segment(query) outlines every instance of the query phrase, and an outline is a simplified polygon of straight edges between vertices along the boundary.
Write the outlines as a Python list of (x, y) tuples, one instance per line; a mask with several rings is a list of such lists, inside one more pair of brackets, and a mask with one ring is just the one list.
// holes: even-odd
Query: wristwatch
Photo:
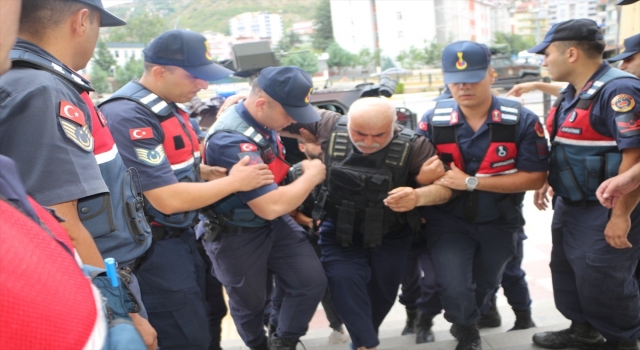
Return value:
[(470, 176), (465, 179), (465, 183), (467, 187), (467, 191), (473, 191), (476, 187), (478, 185), (478, 181), (477, 177), (473, 176)]

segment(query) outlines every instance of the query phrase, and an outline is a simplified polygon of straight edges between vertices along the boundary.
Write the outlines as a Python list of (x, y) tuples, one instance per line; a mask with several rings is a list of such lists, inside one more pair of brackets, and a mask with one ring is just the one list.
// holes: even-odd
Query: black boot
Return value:
[(478, 328), (474, 323), (473, 325), (469, 326), (464, 326), (456, 325), (456, 333), (458, 336), (458, 344), (455, 350), (482, 350), (482, 346)]
[(299, 341), (298, 339), (292, 338), (279, 338), (274, 334), (273, 334), (270, 339), (269, 344), (269, 349), (272, 350), (295, 350), (296, 346)]
[(451, 328), (450, 329), (450, 333), (455, 339), (459, 339), (460, 335), (459, 326), (455, 325), (457, 324), (452, 324)]
[(257, 346), (251, 347), (248, 348), (251, 350), (270, 350), (268, 344), (268, 342), (265, 338), (265, 341), (261, 344)]
[(486, 313), (481, 316), (477, 323), (477, 327), (480, 329), (485, 328), (493, 328), (501, 326), (501, 317), (497, 309), (496, 299), (497, 299), (495, 294), (491, 299), (491, 305), (489, 309)]
[(433, 325), (433, 316), (431, 316), (420, 314), (420, 315), (416, 323), (416, 344), (434, 342), (435, 340), (433, 332), (431, 329)]
[(532, 339), (535, 344), (541, 347), (549, 349), (576, 348), (584, 348), (604, 343), (604, 338), (589, 324), (580, 324), (573, 322), (570, 327), (570, 328), (559, 331), (538, 333), (534, 334)]
[(415, 325), (418, 312), (417, 309), (406, 309), (407, 318), (406, 320), (406, 324), (403, 330), (401, 335), (414, 334), (415, 334)]
[(521, 330), (536, 327), (536, 325), (533, 321), (531, 317), (531, 310), (527, 310), (525, 311), (514, 311), (514, 312), (516, 316), (516, 320), (514, 326), (508, 331)]
[(598, 349), (607, 350), (637, 350), (638, 348), (637, 340), (616, 341), (614, 340), (608, 340)]

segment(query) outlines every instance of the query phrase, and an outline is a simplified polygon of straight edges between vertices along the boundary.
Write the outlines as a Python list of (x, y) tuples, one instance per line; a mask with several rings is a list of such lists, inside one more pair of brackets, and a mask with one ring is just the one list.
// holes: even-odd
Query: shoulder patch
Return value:
[(633, 136), (640, 135), (640, 112), (634, 114), (630, 113), (624, 114), (619, 116), (615, 118), (618, 131), (622, 137), (628, 137)]
[(80, 125), (81, 126), (85, 126), (86, 122), (85, 120), (85, 116), (81, 109), (76, 106), (70, 102), (63, 100), (60, 103), (59, 115), (62, 117), (72, 121)]
[(148, 139), (153, 138), (153, 132), (151, 127), (148, 127), (144, 128), (137, 128), (131, 129), (129, 130), (131, 139), (134, 140)]
[(99, 109), (96, 109), (98, 117), (102, 125), (105, 126), (107, 123), (106, 117), (104, 115)]
[(239, 145), (241, 153), (242, 152), (254, 152), (258, 151), (258, 149), (256, 145), (252, 143), (240, 143)]
[(539, 137), (543, 138), (545, 137), (544, 130), (541, 123), (538, 121), (537, 123), (536, 121), (535, 128), (536, 133)]
[(134, 148), (138, 159), (144, 163), (149, 165), (156, 166), (162, 163), (166, 156), (166, 154), (162, 145), (159, 145), (153, 149), (139, 148)]
[(539, 139), (537, 140), (536, 141), (536, 145), (538, 157), (539, 160), (545, 160), (549, 158), (549, 148), (546, 139)]
[(262, 164), (264, 163), (261, 156), (260, 152), (242, 152), (238, 154), (239, 159), (241, 159), (245, 157), (245, 156), (249, 156), (250, 158), (248, 165)]
[(458, 122), (458, 112), (456, 111), (452, 111), (450, 115), (450, 119), (449, 121), (450, 125), (457, 124)]
[(611, 107), (614, 111), (623, 113), (630, 111), (634, 108), (635, 104), (635, 100), (630, 95), (624, 94), (619, 94), (612, 99), (611, 103)]
[(65, 135), (72, 141), (85, 151), (89, 152), (93, 151), (94, 147), (94, 141), (88, 126), (87, 125), (81, 126), (61, 118), (58, 119), (60, 123), (63, 131)]
[(429, 130), (428, 129), (428, 124), (426, 122), (422, 121), (418, 124), (419, 129), (425, 131)]
[(492, 118), (490, 119), (494, 122), (501, 122), (502, 120), (502, 115), (500, 111), (498, 110), (494, 110), (491, 112)]

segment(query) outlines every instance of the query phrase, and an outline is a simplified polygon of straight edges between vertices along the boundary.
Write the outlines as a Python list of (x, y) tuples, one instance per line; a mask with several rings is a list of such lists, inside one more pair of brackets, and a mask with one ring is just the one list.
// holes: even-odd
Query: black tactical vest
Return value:
[(403, 128), (386, 147), (376, 153), (365, 155), (359, 153), (349, 139), (347, 124), (347, 117), (343, 116), (336, 124), (329, 140), (328, 150), (325, 159), (328, 174), (324, 184), (326, 199), (319, 198), (316, 203), (323, 208), (326, 216), (332, 219), (336, 225), (336, 237), (342, 246), (347, 247), (351, 245), (354, 231), (360, 231), (363, 235), (364, 247), (373, 249), (381, 243), (382, 237), (388, 232), (399, 228), (408, 223), (414, 231), (418, 231), (420, 226), (420, 215), (416, 209), (405, 213), (396, 213), (384, 205), (383, 201), (392, 189), (403, 186), (415, 187), (415, 180), (408, 177), (412, 150), (412, 143), (417, 136), (414, 131)]

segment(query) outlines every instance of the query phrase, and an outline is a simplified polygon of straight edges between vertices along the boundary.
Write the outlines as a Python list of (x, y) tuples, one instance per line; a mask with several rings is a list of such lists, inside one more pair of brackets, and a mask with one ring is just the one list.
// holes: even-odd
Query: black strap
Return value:
[(348, 248), (352, 243), (352, 238), (355, 227), (355, 221), (357, 212), (355, 208), (355, 203), (346, 201), (343, 201), (340, 207), (337, 208), (338, 214), (338, 218), (336, 224), (336, 239), (343, 247)]
[(371, 250), (375, 250), (376, 247), (381, 244), (383, 235), (385, 234), (388, 228), (384, 224), (384, 216), (385, 218), (384, 208), (380, 208), (370, 207), (365, 210), (363, 239), (363, 246)]

